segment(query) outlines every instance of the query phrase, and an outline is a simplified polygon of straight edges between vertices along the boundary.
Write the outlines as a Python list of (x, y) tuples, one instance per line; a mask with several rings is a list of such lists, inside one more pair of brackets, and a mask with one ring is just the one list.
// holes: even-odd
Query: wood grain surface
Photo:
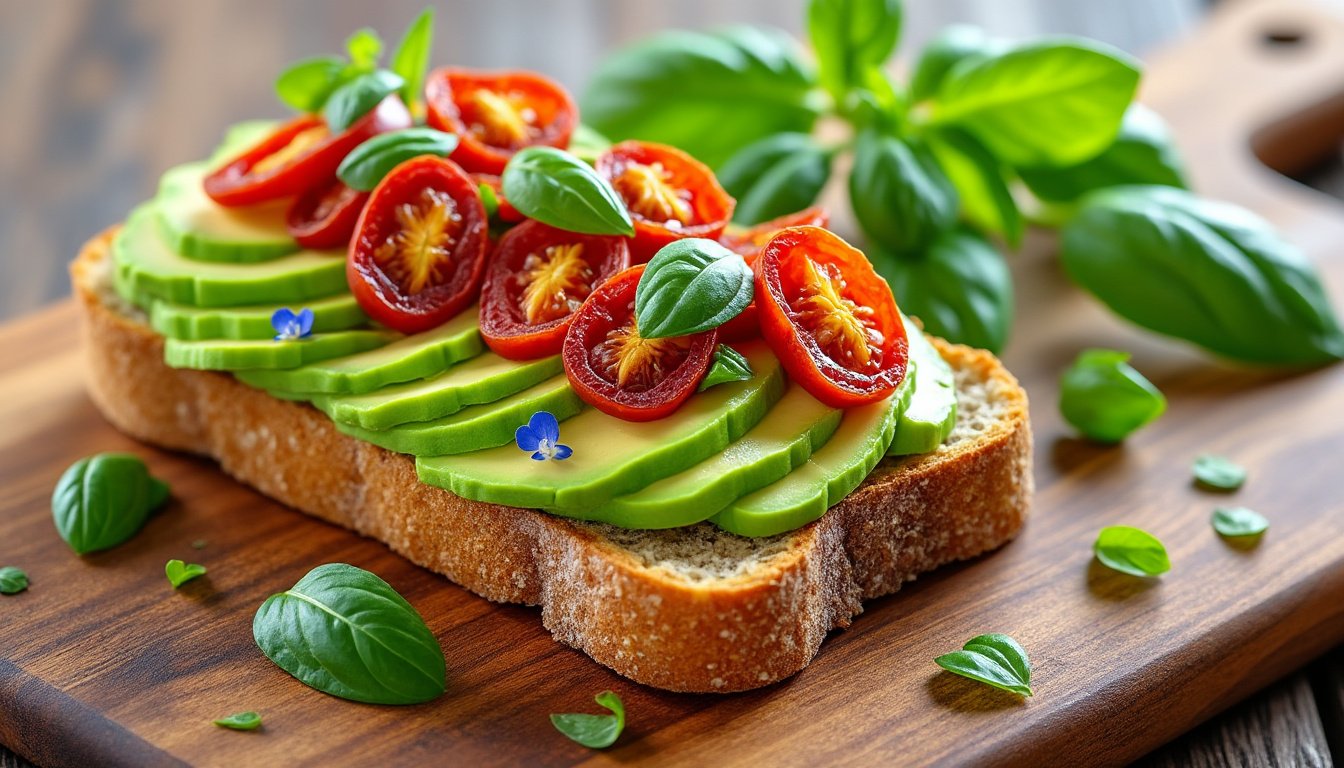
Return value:
[[(783, 685), (731, 697), (669, 695), (631, 684), (549, 640), (533, 609), (487, 604), (392, 555), (383, 547), (294, 514), (224, 479), (207, 463), (138, 446), (105, 426), (82, 393), (72, 311), (65, 306), (0, 329), (6, 369), (0, 373), (1, 554), (31, 574), (32, 589), (0, 603), (0, 739), (41, 764), (463, 763), (605, 764), (619, 762), (782, 764), (961, 762), (969, 764), (1117, 763), (1135, 758), (1306, 662), (1344, 637), (1344, 534), (1338, 459), (1344, 449), (1344, 368), (1288, 375), (1231, 367), (1123, 326), (1067, 284), (1045, 239), (1037, 235), (1015, 262), (1022, 313), (1007, 360), (1033, 394), (1039, 493), (1035, 515), (1021, 539), (998, 554), (921, 579), (896, 596), (874, 602), (850, 630), (833, 635), (811, 667)], [(1247, 137), (1260, 135), (1259, 150), (1278, 164), (1277, 142), (1320, 133), (1319, 97), (1335, 88), (1344, 27), (1294, 3), (1290, 20), (1312, 31), (1311, 48), (1265, 46), (1265, 31), (1283, 24), (1282, 7), (1227, 12), (1202, 41), (1153, 64), (1145, 98), (1171, 119), (1203, 193), (1254, 206), (1320, 259), (1337, 304), (1344, 295), (1344, 261), (1333, 251), (1344, 235), (1338, 204), (1294, 186), (1255, 164)], [(449, 655), (450, 691), (442, 700), (416, 708), (381, 708), (342, 702), (306, 689), (266, 662), (250, 641), (250, 616), (266, 595), (290, 585), (313, 565), (337, 559), (370, 568), (390, 581), (423, 613)], [(174, 486), (175, 500), (134, 541), (109, 553), (75, 559), (52, 533), (47, 502), (55, 478), (75, 457), (110, 449), (135, 450)], [(1171, 399), (1168, 415), (1123, 447), (1102, 449), (1071, 439), (1054, 411), (1057, 373), (1081, 346), (1123, 347)], [(1012, 632), (1032, 653), (1038, 696), (1021, 703), (937, 671), (928, 660), (976, 632)], [(1245, 551), (1225, 545), (1207, 527), (1209, 510), (1226, 499), (1190, 487), (1187, 464), (1204, 449), (1222, 452), (1251, 467), (1251, 481), (1234, 499), (1268, 515), (1274, 526), (1259, 546)], [(1089, 545), (1098, 527), (1115, 523), (1141, 524), (1167, 541), (1176, 567), (1158, 583), (1141, 583), (1091, 565)], [(618, 748), (596, 755), (563, 740), (545, 721), (549, 711), (594, 711), (590, 695), (610, 686), (624, 697), (632, 720)], [(1242, 718), (1310, 745), (1332, 736), (1310, 726), (1317, 700), (1299, 679)], [(1328, 753), (1271, 753), (1233, 733), (1219, 763), (1329, 765)], [(206, 563), (212, 573), (173, 593), (161, 573), (169, 556)], [(268, 726), (253, 734), (219, 731), (208, 720), (248, 707), (262, 710)]]

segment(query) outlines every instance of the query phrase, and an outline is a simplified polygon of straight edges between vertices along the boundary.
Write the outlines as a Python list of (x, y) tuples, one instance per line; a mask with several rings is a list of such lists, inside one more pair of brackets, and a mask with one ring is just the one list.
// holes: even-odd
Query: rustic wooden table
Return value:
[[(0, 318), (19, 315), (66, 293), (65, 262), (85, 236), (121, 218), (134, 203), (150, 194), (159, 173), (171, 164), (206, 153), (226, 125), (241, 117), (280, 114), (266, 84), (289, 59), (326, 51), (357, 26), (372, 25), (391, 38), (400, 31), (425, 0), (386, 0), (377, 4), (307, 0), (280, 5), (259, 0), (180, 3), (161, 0), (131, 3), (68, 1), (0, 4), (0, 102), (10, 105), (0, 137)], [(673, 3), (563, 0), (544, 4), (513, 0), (489, 3), (440, 3), (436, 60), (479, 66), (521, 66), (546, 70), (577, 90), (603, 51), (661, 28), (763, 21), (798, 33), (802, 16), (798, 0), (701, 0)], [(1344, 648), (1232, 709), (1145, 759), (1151, 765), (1329, 766), (1332, 753), (1344, 762)], [(1201, 2), (1034, 0), (989, 5), (961, 2), (909, 2), (907, 39), (922, 40), (947, 21), (976, 21), (1008, 35), (1066, 31), (1096, 36), (1140, 53), (1183, 33), (1195, 22)], [(28, 765), (0, 747), (0, 768)]]

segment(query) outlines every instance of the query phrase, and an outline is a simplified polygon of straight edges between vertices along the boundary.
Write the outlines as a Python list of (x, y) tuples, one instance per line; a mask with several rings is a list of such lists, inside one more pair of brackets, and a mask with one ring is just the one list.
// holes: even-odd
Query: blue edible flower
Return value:
[(539, 411), (532, 416), (528, 424), (518, 427), (515, 434), (517, 445), (521, 450), (530, 452), (533, 460), (542, 461), (547, 459), (562, 460), (568, 458), (572, 453), (570, 446), (558, 443), (559, 437), (559, 425), (555, 416), (549, 412)]
[(314, 323), (314, 311), (310, 308), (304, 308), (296, 314), (290, 308), (280, 308), (273, 313), (271, 320), (272, 327), (276, 332), (274, 339), (278, 341), (299, 340), (310, 336)]

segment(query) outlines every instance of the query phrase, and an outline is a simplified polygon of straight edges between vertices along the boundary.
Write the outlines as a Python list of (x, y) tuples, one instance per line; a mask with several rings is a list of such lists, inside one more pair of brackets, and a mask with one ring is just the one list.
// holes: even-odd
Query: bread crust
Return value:
[[(554, 636), (628, 678), (659, 688), (687, 692), (731, 692), (760, 687), (795, 674), (811, 661), (829, 630), (848, 626), (864, 600), (893, 592), (923, 572), (997, 548), (1015, 536), (1025, 521), (1032, 493), (1031, 440), (1025, 392), (992, 354), (933, 340), (962, 379), (990, 393), (994, 417), (927, 457), (884, 461), (862, 485), (818, 521), (765, 542), (742, 540), (706, 524), (672, 531), (635, 533), (523, 509), (474, 502), (417, 481), (412, 458), (342, 435), (322, 413), (304, 404), (282, 401), (220, 373), (167, 368), (163, 361), (163, 338), (123, 308), (109, 289), (109, 230), (87, 243), (70, 269), (82, 312), (89, 392), (96, 405), (115, 427), (148, 443), (211, 457), (230, 475), (282, 503), (381, 541), (405, 557), (492, 601), (541, 605), (542, 622)], [(695, 577), (648, 556), (662, 546), (716, 548), (726, 544), (758, 550), (735, 573)]]

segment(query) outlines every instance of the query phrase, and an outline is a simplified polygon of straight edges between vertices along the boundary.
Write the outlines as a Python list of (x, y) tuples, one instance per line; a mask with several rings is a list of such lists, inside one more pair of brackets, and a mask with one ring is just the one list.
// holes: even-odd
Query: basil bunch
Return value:
[(146, 522), (150, 514), (167, 500), (169, 491), (166, 484), (150, 475), (143, 461), (134, 455), (122, 453), (104, 453), (80, 460), (66, 470), (56, 484), (52, 498), (53, 519), (59, 534), (78, 555), (117, 546), (135, 535)]

